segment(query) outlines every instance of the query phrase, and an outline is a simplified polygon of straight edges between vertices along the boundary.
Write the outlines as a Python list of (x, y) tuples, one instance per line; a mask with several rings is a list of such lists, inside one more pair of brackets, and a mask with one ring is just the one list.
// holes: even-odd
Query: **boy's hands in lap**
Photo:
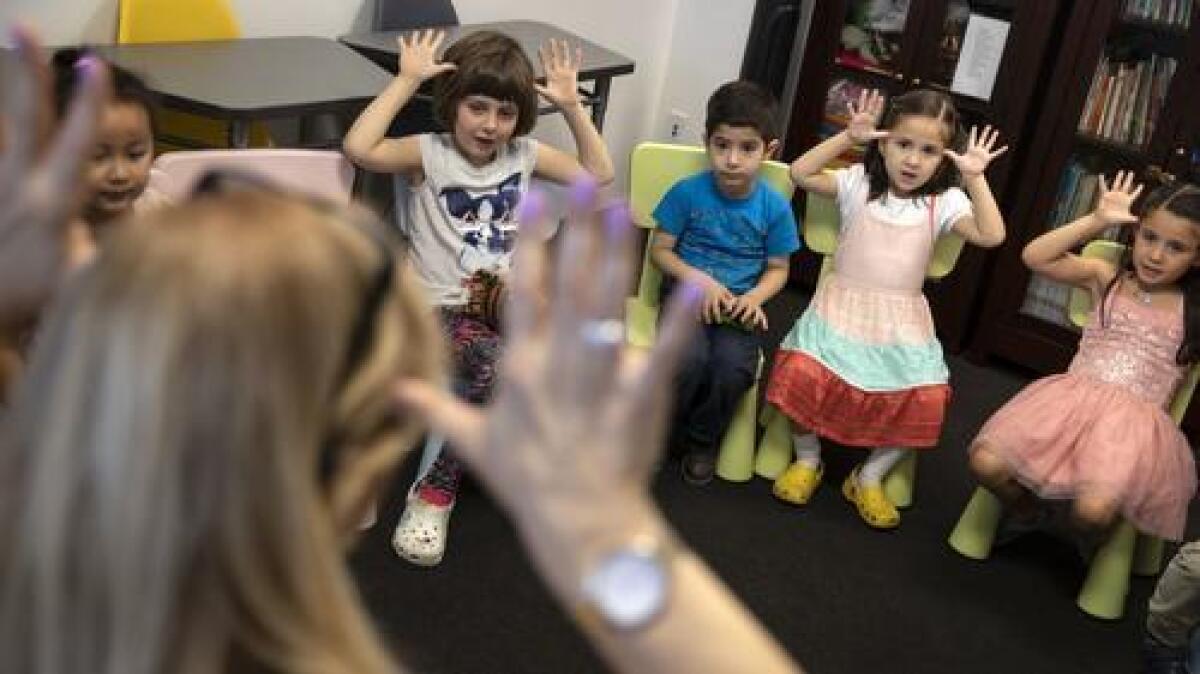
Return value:
[(760, 300), (750, 293), (734, 297), (728, 307), (728, 316), (738, 321), (748, 328), (760, 328), (764, 330), (768, 329), (768, 322)]

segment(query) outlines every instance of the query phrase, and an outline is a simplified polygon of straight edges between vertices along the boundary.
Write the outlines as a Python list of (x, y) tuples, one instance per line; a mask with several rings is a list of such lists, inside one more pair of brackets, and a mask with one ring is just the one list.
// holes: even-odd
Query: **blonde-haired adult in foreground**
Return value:
[[(390, 253), (348, 216), (243, 184), (152, 215), (121, 230), (93, 265), (67, 283), (44, 315), (30, 363), (2, 420), (0, 443), (0, 671), (28, 674), (149, 674), (153, 672), (261, 672), (370, 674), (395, 671), (358, 601), (341, 554), (365, 508), (402, 453), (419, 412), (453, 437), (513, 518), (538, 570), (566, 609), (589, 615), (584, 631), (620, 671), (796, 671), (784, 653), (704, 566), (674, 537), (647, 493), (648, 474), (664, 430), (669, 384), (696, 300), (675, 302), (663, 322), (663, 338), (650, 360), (624, 363), (615, 323), (631, 268), (629, 221), (619, 214), (604, 227), (586, 220), (595, 203), (579, 202), (558, 273), (549, 274), (540, 237), (521, 237), (509, 319), (515, 346), (505, 358), (498, 396), (486, 416), (441, 394), (439, 351), (429, 309), (408, 293), (415, 285)], [(606, 555), (635, 539), (664, 546), (665, 601), (635, 626), (616, 627), (588, 580)], [(20, 146), (0, 157), (0, 235), (30, 227), (61, 233), (66, 214), (50, 205), (73, 191), (71, 169), (37, 187), (22, 182), (44, 159)], [(49, 287), (54, 270), (31, 265), (8, 280)], [(39, 238), (0, 239), (0, 261)], [(39, 189), (49, 191), (15, 218), (11, 206)], [(0, 290), (0, 317), (13, 316), (18, 297)], [(388, 394), (398, 377), (404, 405), (398, 413)], [(556, 279), (547, 303), (536, 301), (550, 276)], [(600, 283), (588, 283), (584, 269), (598, 270)]]
[(208, 197), (131, 224), (96, 263), (72, 280), (47, 314), (6, 423), (0, 466), (6, 481), (0, 496), (0, 672), (90, 672), (223, 671), (228, 662), (256, 662), (275, 672), (387, 672), (388, 659), (368, 623), (343, 560), (343, 543), (410, 441), (414, 425), (399, 423), (388, 395), (395, 375), (432, 379), (438, 373), (438, 335), (408, 276), (367, 236), (342, 219), (284, 197), (244, 192)]

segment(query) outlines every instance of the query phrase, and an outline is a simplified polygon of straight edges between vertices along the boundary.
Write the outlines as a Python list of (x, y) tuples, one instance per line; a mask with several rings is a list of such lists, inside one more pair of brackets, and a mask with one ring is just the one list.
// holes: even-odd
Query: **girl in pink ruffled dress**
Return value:
[[(1184, 532), (1188, 503), (1197, 488), (1192, 450), (1165, 408), (1200, 351), (1200, 188), (1180, 182), (1157, 189), (1146, 198), (1140, 223), (1130, 210), (1142, 187), (1134, 185), (1132, 173), (1118, 173), (1110, 189), (1101, 177), (1102, 192), (1095, 212), (1032, 240), (1022, 255), (1030, 269), (1054, 280), (1090, 290), (1095, 308), (1067, 373), (1037, 380), (999, 410), (984, 426), (971, 447), (970, 468), (975, 478), (1005, 503), (1013, 526), (1026, 525), (1046, 511), (1038, 499), (1071, 500), (1071, 522), (1086, 534), (1104, 535), (1119, 514), (1141, 531), (1177, 541)], [(1106, 261), (1078, 256), (1070, 251), (1112, 226), (1127, 224), (1134, 228), (1133, 240), (1116, 268)]]

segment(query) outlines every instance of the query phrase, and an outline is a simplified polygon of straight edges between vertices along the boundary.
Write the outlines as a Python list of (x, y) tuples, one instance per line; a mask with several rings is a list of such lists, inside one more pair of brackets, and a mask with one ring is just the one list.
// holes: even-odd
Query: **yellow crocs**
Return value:
[(847, 477), (842, 486), (842, 492), (846, 499), (854, 503), (862, 520), (871, 527), (878, 529), (894, 529), (900, 524), (900, 514), (892, 502), (888, 500), (881, 485), (861, 486), (858, 480), (858, 471), (856, 467)]
[(823, 475), (823, 463), (814, 469), (801, 461), (796, 461), (779, 476), (774, 483), (773, 494), (783, 501), (797, 505), (803, 505), (807, 504), (820, 483)]

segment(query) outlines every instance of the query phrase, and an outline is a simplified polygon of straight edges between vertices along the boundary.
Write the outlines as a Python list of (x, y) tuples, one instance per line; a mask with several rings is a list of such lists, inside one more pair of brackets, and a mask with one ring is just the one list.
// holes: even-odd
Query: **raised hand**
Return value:
[[(400, 382), (397, 393), (410, 412), (419, 412), (447, 437), (513, 518), (532, 557), (552, 587), (569, 599), (579, 586), (576, 573), (588, 555), (626, 533), (637, 523), (660, 518), (648, 495), (648, 482), (665, 437), (674, 371), (693, 328), (700, 290), (689, 282), (674, 293), (660, 325), (659, 338), (648, 356), (634, 357), (626, 351), (622, 314), (634, 262), (633, 230), (625, 207), (611, 208), (602, 216), (595, 213), (595, 189), (576, 186), (572, 223), (565, 227), (554, 273), (540, 232), (546, 228), (546, 212), (536, 191), (522, 199), (520, 223), (528, 230), (518, 237), (512, 271), (511, 301), (506, 309), (506, 346), (493, 403), (485, 410), (470, 407), (429, 384), (417, 381)], [(543, 292), (550, 298), (546, 305), (535, 300)]]
[(993, 150), (999, 136), (999, 130), (987, 125), (980, 134), (976, 126), (971, 126), (967, 146), (964, 152), (960, 154), (949, 148), (944, 149), (944, 154), (954, 162), (958, 170), (964, 179), (972, 178), (983, 174), (990, 162), (1008, 150), (1008, 146)]
[(560, 109), (578, 105), (580, 101), (578, 90), (578, 74), (582, 58), (582, 49), (577, 46), (572, 50), (570, 44), (565, 40), (552, 39), (546, 44), (541, 46), (538, 53), (546, 80), (546, 85), (536, 85), (538, 93)]
[(846, 130), (849, 136), (855, 143), (864, 144), (874, 140), (884, 138), (889, 135), (887, 131), (881, 131), (876, 128), (883, 111), (884, 97), (878, 90), (862, 90), (857, 105), (852, 101), (847, 104), (849, 120)]
[(457, 68), (455, 64), (438, 62), (437, 52), (445, 37), (445, 31), (429, 29), (424, 31), (417, 31), (397, 38), (400, 54), (398, 67), (400, 75), (410, 77), (420, 83)]
[(1133, 215), (1131, 208), (1134, 202), (1141, 193), (1144, 185), (1134, 183), (1134, 173), (1130, 171), (1118, 171), (1110, 188), (1102, 174), (1099, 178), (1099, 182), (1101, 190), (1094, 213), (1101, 220), (1111, 225), (1117, 225), (1137, 222), (1137, 217)]
[(19, 47), (20, 68), (13, 69), (0, 96), (3, 107), (3, 153), (0, 157), (0, 330), (6, 330), (32, 317), (49, 298), (60, 279), (66, 254), (69, 226), (84, 193), (82, 171), (92, 146), (99, 111), (110, 93), (108, 70), (98, 60), (86, 59), (80, 63), (86, 74), (62, 124), (55, 121), (51, 77), (41, 55), (42, 48), (34, 35), (20, 27), (13, 32)]

